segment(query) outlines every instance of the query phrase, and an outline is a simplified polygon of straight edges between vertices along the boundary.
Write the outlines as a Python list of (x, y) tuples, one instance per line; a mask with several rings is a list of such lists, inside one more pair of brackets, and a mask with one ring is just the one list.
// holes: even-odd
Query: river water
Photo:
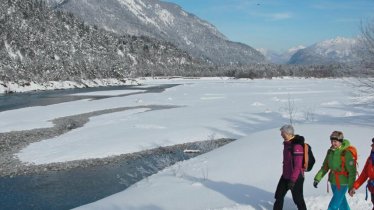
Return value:
[[(100, 199), (121, 191), (144, 178), (180, 161), (194, 157), (199, 154), (185, 154), (180, 148), (172, 148), (163, 152), (157, 151), (135, 157), (130, 160), (98, 166), (87, 168), (77, 168), (66, 171), (49, 171), (39, 174), (23, 176), (9, 177), (0, 177), (0, 209), (8, 210), (13, 209), (33, 209), (58, 210), (69, 209), (93, 202)], [(204, 143), (190, 144), (189, 148), (195, 149), (201, 147), (203, 148)]]
[[(0, 177), (0, 209), (8, 210), (35, 209), (62, 210), (69, 209), (93, 202), (123, 190), (144, 178), (180, 161), (186, 160), (202, 153), (190, 154), (185, 154), (182, 149), (200, 149), (203, 153), (214, 149), (228, 143), (233, 140), (222, 139), (220, 140), (190, 143), (182, 145), (178, 145), (166, 148), (160, 148), (138, 154), (131, 158), (110, 163), (86, 168), (76, 168), (60, 171), (45, 171), (37, 174), (8, 177)], [(112, 90), (139, 89), (146, 90), (146, 92), (160, 92), (175, 85), (163, 85), (163, 86), (144, 88), (136, 86), (94, 88), (84, 89), (77, 89), (20, 93), (5, 95), (0, 95), (0, 112), (3, 111), (33, 106), (41, 106), (88, 98), (96, 99), (107, 98), (103, 97), (71, 96), (70, 94), (92, 91)]]
[[(83, 99), (89, 98), (92, 99), (102, 99), (117, 96), (75, 96), (71, 94), (82, 93), (97, 91), (120, 90), (145, 90), (144, 94), (145, 93), (154, 92), (161, 92), (168, 88), (172, 87), (177, 85), (169, 84), (163, 85), (149, 87), (135, 86), (124, 86), (104, 87), (86, 88), (82, 88), (59, 90), (37, 91), (21, 93), (4, 94), (0, 94), (0, 112), (13, 109), (16, 109), (33, 106), (42, 106), (65, 102)], [(126, 95), (131, 95), (130, 93)]]

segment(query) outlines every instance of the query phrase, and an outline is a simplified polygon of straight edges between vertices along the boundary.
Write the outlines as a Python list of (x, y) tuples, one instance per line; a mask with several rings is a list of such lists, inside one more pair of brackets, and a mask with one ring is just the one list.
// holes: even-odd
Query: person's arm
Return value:
[(295, 144), (294, 146), (293, 144), (292, 159), (293, 157), (292, 163), (293, 161), (293, 168), (291, 176), (291, 180), (294, 184), (295, 183), (298, 177), (302, 170), (302, 163), (304, 156), (304, 150), (303, 146), (299, 144)]
[(321, 168), (317, 173), (314, 178), (315, 181), (320, 182), (321, 180), (329, 170), (328, 161), (329, 149), (326, 155)]
[(353, 187), (353, 188), (357, 189), (367, 180), (368, 176), (367, 169), (368, 171), (369, 164), (371, 164), (369, 160), (369, 158), (368, 158), (362, 171), (358, 179), (354, 182)]

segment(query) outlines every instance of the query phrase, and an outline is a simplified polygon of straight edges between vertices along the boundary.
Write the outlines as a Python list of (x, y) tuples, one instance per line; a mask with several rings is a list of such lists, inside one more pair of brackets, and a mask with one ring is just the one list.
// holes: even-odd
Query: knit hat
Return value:
[(372, 138), (372, 143), (374, 143), (374, 138)]
[(338, 141), (343, 142), (344, 137), (343, 132), (339, 131), (333, 131), (331, 135), (330, 136), (330, 140), (336, 140)]

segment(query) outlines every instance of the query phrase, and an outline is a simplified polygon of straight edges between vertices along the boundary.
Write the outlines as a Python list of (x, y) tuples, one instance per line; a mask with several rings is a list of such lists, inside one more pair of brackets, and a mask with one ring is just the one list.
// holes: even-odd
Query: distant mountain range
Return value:
[(290, 64), (321, 64), (344, 63), (346, 64), (351, 63), (355, 63), (361, 60), (358, 54), (357, 47), (358, 49), (358, 43), (357, 39), (338, 37), (337, 38), (323, 41), (312, 45), (303, 49), (298, 50), (295, 54), (294, 53), (288, 62)]
[(307, 47), (301, 45), (296, 47), (291, 48), (287, 51), (281, 52), (265, 49), (256, 49), (260, 52), (265, 56), (267, 61), (271, 63), (278, 64), (320, 64), (347, 64), (356, 63), (361, 61), (359, 54), (360, 43), (357, 39), (340, 37), (336, 37), (336, 38), (319, 42)]
[(183, 10), (178, 5), (157, 0), (55, 0), (46, 0), (49, 6), (57, 10), (67, 11), (72, 13), (84, 21), (89, 24), (94, 25), (119, 34), (142, 35), (170, 42), (179, 48), (186, 51), (192, 56), (209, 62), (215, 64), (222, 64), (227, 65), (260, 63), (265, 61), (265, 57), (259, 52), (247, 45), (240, 43), (230, 41), (211, 24)]
[(296, 47), (288, 49), (289, 50), (282, 52), (278, 52), (273, 50), (263, 49), (265, 48), (256, 49), (260, 52), (265, 56), (267, 61), (271, 63), (278, 64), (286, 64), (292, 56), (294, 54), (298, 51), (298, 50), (306, 48), (305, 47), (301, 45)]

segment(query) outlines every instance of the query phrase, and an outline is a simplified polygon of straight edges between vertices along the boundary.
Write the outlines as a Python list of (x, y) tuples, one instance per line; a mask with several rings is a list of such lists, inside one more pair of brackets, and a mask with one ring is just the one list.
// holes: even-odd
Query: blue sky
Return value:
[(374, 0), (284, 0), (165, 0), (179, 5), (186, 11), (192, 13), (216, 26), (229, 40), (245, 43), (255, 48), (263, 48), (281, 51), (300, 45), (308, 46), (321, 41), (334, 38), (338, 36), (352, 38), (360, 34), (360, 28), (361, 22), (374, 21)]

